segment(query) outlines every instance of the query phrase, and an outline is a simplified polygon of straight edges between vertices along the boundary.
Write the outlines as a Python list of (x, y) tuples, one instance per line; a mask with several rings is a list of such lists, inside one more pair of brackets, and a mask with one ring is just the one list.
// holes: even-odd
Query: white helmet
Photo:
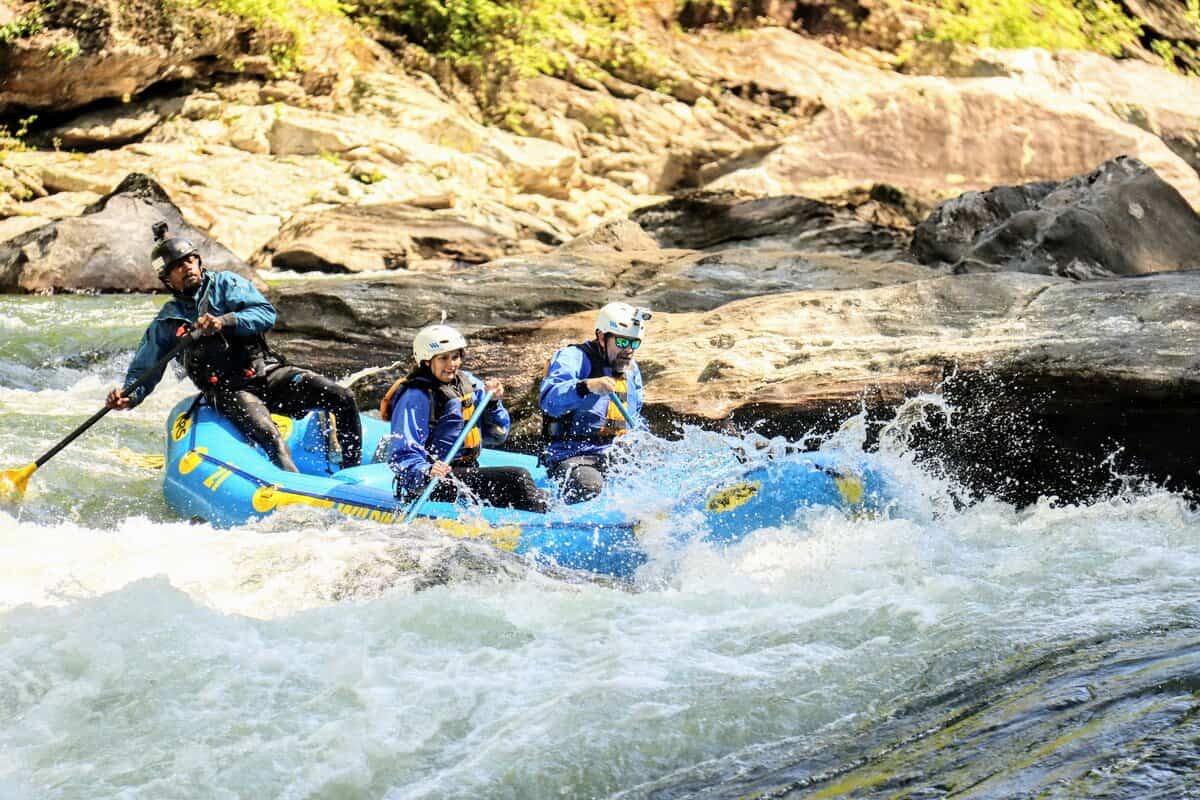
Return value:
[(460, 332), (451, 326), (440, 324), (434, 324), (421, 329), (416, 335), (413, 341), (413, 353), (417, 362), (428, 361), (439, 354), (467, 348), (467, 342)]
[(596, 320), (595, 329), (603, 333), (611, 333), (621, 336), (642, 339), (644, 324), (653, 316), (649, 309), (640, 307), (636, 308), (624, 302), (613, 302), (607, 304), (600, 310)]

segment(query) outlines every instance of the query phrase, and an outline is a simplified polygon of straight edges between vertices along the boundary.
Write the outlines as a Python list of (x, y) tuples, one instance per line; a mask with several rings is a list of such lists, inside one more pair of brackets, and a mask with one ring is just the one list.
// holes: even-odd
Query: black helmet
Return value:
[(180, 237), (172, 237), (163, 239), (156, 244), (151, 254), (152, 264), (157, 267), (159, 277), (165, 280), (172, 267), (182, 260), (193, 254), (198, 255), (198, 250), (192, 242)]

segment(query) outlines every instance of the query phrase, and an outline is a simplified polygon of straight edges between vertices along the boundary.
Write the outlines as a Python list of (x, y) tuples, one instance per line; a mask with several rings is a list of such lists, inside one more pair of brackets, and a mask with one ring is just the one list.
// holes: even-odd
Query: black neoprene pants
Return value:
[[(468, 488), (482, 500), (492, 506), (545, 513), (548, 502), (547, 495), (536, 486), (528, 470), (518, 467), (504, 467), (452, 466), (453, 477)], [(452, 502), (457, 498), (458, 492), (455, 482), (443, 477), (429, 497), (432, 501)]]
[(212, 389), (205, 392), (211, 404), (250, 439), (263, 447), (273, 462), (286, 471), (298, 472), (285, 441), (270, 418), (271, 412), (299, 419), (313, 409), (329, 411), (335, 419), (338, 443), (342, 453), (342, 469), (357, 465), (361, 462), (362, 440), (361, 423), (352, 391), (329, 379), (310, 371), (290, 366), (278, 366), (269, 370), (265, 376), (237, 387)]
[(600, 494), (603, 488), (608, 469), (608, 461), (605, 455), (593, 453), (573, 456), (556, 463), (548, 469), (549, 476), (560, 484), (564, 501), (571, 504), (588, 500)]

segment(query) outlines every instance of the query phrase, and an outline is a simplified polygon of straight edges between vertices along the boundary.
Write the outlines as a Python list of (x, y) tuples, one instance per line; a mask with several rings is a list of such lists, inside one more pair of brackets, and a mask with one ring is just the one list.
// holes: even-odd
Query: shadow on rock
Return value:
[(116, 292), (164, 290), (149, 257), (154, 244), (152, 225), (162, 220), (168, 224), (170, 234), (187, 238), (199, 248), (206, 270), (233, 270), (262, 285), (251, 266), (184, 220), (180, 211), (154, 180), (138, 172), (128, 175), (114, 190), (86, 208), (80, 216), (60, 219), (21, 234), (0, 245), (0, 291), (46, 292), (67, 291)]
[(1084, 279), (1147, 274), (1200, 267), (1200, 218), (1179, 192), (1139, 160), (1123, 156), (1106, 162), (1092, 172), (1059, 183), (1045, 182), (966, 193), (939, 206), (914, 232), (911, 250), (919, 262), (927, 264), (952, 263), (956, 272), (1016, 271)]

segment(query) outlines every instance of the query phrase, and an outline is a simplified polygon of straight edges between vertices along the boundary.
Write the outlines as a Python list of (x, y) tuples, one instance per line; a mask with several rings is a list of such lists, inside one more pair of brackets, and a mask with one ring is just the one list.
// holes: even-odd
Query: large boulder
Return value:
[[(1069, 500), (1084, 499), (1114, 488), (1122, 475), (1145, 475), (1174, 489), (1200, 490), (1200, 454), (1192, 444), (1200, 419), (1200, 271), (1079, 282), (1060, 277), (1014, 273), (945, 276), (877, 288), (805, 291), (747, 298), (690, 314), (657, 310), (638, 358), (647, 386), (648, 415), (656, 432), (669, 436), (682, 421), (739, 432), (750, 430), (795, 440), (810, 432), (827, 432), (847, 418), (866, 411), (865, 431), (912, 447), (959, 478), (967, 489), (1027, 504), (1046, 494)], [(536, 389), (547, 358), (560, 346), (589, 338), (596, 307), (591, 303), (576, 314), (502, 324), (503, 309), (492, 316), (493, 326), (470, 327), (469, 368), (506, 384), (506, 403), (515, 419), (512, 447), (537, 448)], [(280, 342), (303, 349), (324, 368), (338, 375), (366, 366), (353, 384), (362, 406), (374, 408), (387, 385), (408, 365), (408, 334), (427, 319), (410, 319), (408, 332), (393, 328), (375, 339), (334, 343), (303, 337)], [(346, 319), (357, 336), (368, 337), (374, 319)]]
[[(247, 260), (272, 243), (288, 220), (300, 213), (297, 224), (334, 206), (407, 204), (430, 208), (454, 207), (456, 218), (511, 239), (555, 244), (586, 231), (619, 209), (623, 213), (630, 205), (629, 197), (608, 182), (570, 188), (567, 198), (518, 191), (529, 182), (562, 185), (561, 160), (512, 161), (524, 150), (509, 148), (516, 136), (474, 122), (410, 78), (373, 72), (355, 81), (371, 105), (337, 114), (283, 105), (256, 105), (269, 93), (246, 81), (188, 94), (182, 104), (137, 100), (120, 107), (126, 118), (112, 108), (64, 121), (55, 131), (89, 152), (24, 149), (5, 151), (5, 165), (0, 166), (0, 217), (27, 213), (20, 201), (60, 191), (106, 192), (130, 171), (153, 175), (194, 223)], [(92, 150), (133, 134), (141, 140), (115, 149)], [(158, 117), (163, 120), (143, 134), (143, 124)]]
[(85, 113), (46, 132), (46, 136), (68, 150), (82, 150), (87, 151), (118, 148), (129, 143), (139, 141), (165, 119), (181, 110), (185, 102), (176, 98), (152, 100), (133, 108), (125, 106), (109, 106)]
[(520, 243), (491, 230), (458, 218), (453, 212), (425, 209), (405, 204), (382, 203), (369, 205), (345, 205), (326, 210), (300, 213), (287, 222), (276, 237), (258, 254), (259, 261), (277, 270), (335, 272), (372, 272), (406, 268), (419, 261), (440, 260), (478, 264), (521, 250)]
[(301, 4), (289, 4), (285, 16), (270, 17), (279, 11), (248, 8), (244, 16), (228, 9), (239, 4), (191, 3), (125, 3), (112, 0), (12, 1), (13, 17), (7, 25), (10, 35), (0, 38), (0, 114), (21, 109), (61, 112), (103, 100), (127, 100), (157, 84), (197, 80), (220, 74), (266, 78), (286, 69), (295, 69), (308, 95), (326, 95), (348, 90), (352, 71), (374, 62), (375, 56), (339, 14), (323, 13)]
[[(861, 64), (789, 31), (775, 28), (685, 42), (672, 53), (680, 65), (698, 80), (731, 90), (751, 87), (761, 103), (781, 103), (791, 109), (792, 123), (755, 142), (747, 137), (741, 150), (710, 158), (696, 173), (700, 188), (748, 191), (759, 196), (792, 194), (820, 198), (834, 197), (852, 187), (884, 183), (931, 204), (945, 199), (949, 188), (961, 191), (1039, 180), (1061, 180), (1122, 154), (1130, 154), (1149, 164), (1193, 205), (1200, 208), (1200, 176), (1147, 126), (1132, 124), (1128, 110), (1103, 105), (1097, 92), (1078, 98), (1073, 86), (1037, 84), (1008, 77), (957, 79), (902, 75)], [(1154, 72), (1167, 79), (1171, 74), (1160, 68)], [(1192, 87), (1187, 96), (1200, 97)]]
[(221, 66), (230, 71), (234, 60), (245, 53), (243, 45), (251, 32), (249, 24), (199, 7), (167, 11), (162, 4), (125, 4), (111, 0), (84, 3), (79, 0), (65, 0), (53, 3), (20, 3), (17, 8), (24, 34), (0, 40), (0, 113), (20, 108), (61, 110), (85, 105), (100, 99), (129, 97), (158, 82), (193, 78)]
[(5, 217), (4, 203), (0, 202), (0, 242), (5, 242), (24, 232), (40, 227), (55, 219), (78, 216), (99, 199), (99, 195), (93, 192), (84, 191), (80, 192), (57, 192), (22, 204), (21, 213)]
[[(443, 318), (468, 335), (473, 364), (504, 363), (503, 378), (528, 391), (529, 377), (544, 367), (547, 354), (542, 343), (524, 347), (539, 321), (579, 311), (587, 317), (606, 301), (621, 299), (649, 306), (659, 312), (707, 311), (737, 299), (808, 289), (861, 289), (926, 278), (932, 271), (920, 265), (819, 252), (755, 249), (750, 246), (713, 252), (662, 248), (633, 221), (617, 219), (548, 253), (508, 257), (474, 267), (400, 272), (356, 278), (288, 281), (273, 286), (271, 296), (280, 312), (275, 341), (287, 352), (301, 354), (306, 364), (335, 375), (359, 373), (354, 385), (362, 407), (375, 407), (380, 394), (408, 364), (412, 336), (422, 326)], [(531, 414), (531, 400), (514, 398), (518, 413)], [(587, 339), (587, 321), (577, 335)]]
[(54, 220), (0, 243), (0, 291), (44, 292), (67, 291), (160, 291), (163, 287), (148, 257), (154, 245), (152, 224), (165, 220), (171, 234), (187, 237), (198, 247), (206, 268), (217, 270), (231, 269), (258, 281), (251, 266), (187, 222), (160, 186), (147, 176), (135, 173), (126, 177), (118, 186), (85, 209), (81, 215)]
[(1054, 181), (1040, 181), (1017, 186), (1002, 186), (983, 191), (971, 191), (938, 205), (929, 216), (914, 229), (910, 246), (911, 254), (921, 263), (933, 265), (952, 265), (958, 263), (970, 250), (981, 233), (1034, 208), (1060, 184)]
[(930, 52), (927, 59), (919, 57), (923, 46), (918, 45), (916, 58), (908, 60), (910, 68), (919, 61), (937, 74), (964, 77), (1002, 77), (1023, 85), (1038, 93), (1060, 92), (1086, 102), (1105, 114), (1111, 114), (1156, 136), (1195, 170), (1200, 171), (1200, 82), (1186, 73), (1165, 69), (1161, 62), (1151, 63), (1129, 59), (1116, 60), (1100, 54), (1080, 51), (1048, 51), (1036, 48), (1018, 50), (1004, 49), (956, 49), (951, 59), (939, 49)]
[(1122, 157), (1105, 163), (1090, 173), (1055, 184), (1044, 182), (964, 194), (939, 206), (913, 233), (912, 251), (917, 259), (926, 264), (953, 263), (957, 272), (1007, 270), (1085, 278), (1143, 274), (1200, 267), (1200, 217), (1173, 187), (1136, 159)]
[(664, 247), (704, 250), (747, 249), (845, 253), (857, 257), (894, 258), (902, 253), (907, 236), (904, 231), (867, 222), (857, 217), (852, 209), (802, 197), (788, 196), (753, 198), (730, 192), (691, 192), (663, 203), (637, 209), (629, 217)]
[(624, 280), (631, 301), (664, 311), (708, 311), (735, 300), (811, 289), (838, 290), (873, 288), (929, 278), (937, 274), (935, 270), (917, 264), (835, 253), (792, 250), (766, 250), (728, 249), (709, 253), (688, 252), (650, 268), (642, 261)]
[[(878, 253), (897, 250), (904, 232), (863, 222), (830, 206), (797, 198), (777, 198), (755, 203), (720, 197), (693, 201), (709, 210), (713, 219), (742, 215), (743, 224), (712, 225), (714, 236), (688, 222), (677, 203), (651, 208), (638, 216), (651, 227), (651, 233), (632, 220), (615, 219), (553, 251), (509, 256), (472, 266), (452, 249), (471, 246), (470, 236), (453, 245), (432, 241), (433, 252), (454, 262), (384, 275), (367, 275), (353, 281), (328, 279), (289, 281), (274, 287), (272, 296), (280, 312), (279, 332), (305, 339), (305, 349), (338, 372), (356, 366), (357, 353), (336, 343), (395, 341), (402, 352), (418, 328), (447, 314), (447, 320), (468, 333), (597, 308), (608, 300), (625, 299), (665, 311), (710, 310), (733, 300), (806, 288), (857, 289), (925, 278), (932, 273), (926, 266), (880, 259)], [(421, 219), (418, 211), (399, 207), (371, 211), (387, 221), (361, 248), (342, 242), (336, 263), (325, 257), (323, 267), (337, 266), (344, 272), (352, 256), (376, 266), (404, 266), (404, 233), (397, 230), (399, 218)], [(275, 256), (273, 267), (307, 267), (311, 252), (293, 248)], [(312, 232), (311, 237), (355, 237), (355, 225), (339, 224), (340, 233), (329, 234), (329, 225)], [(660, 247), (657, 239), (710, 247), (711, 252), (681, 247)], [(362, 208), (333, 211), (341, 216), (360, 214)], [(448, 226), (453, 218), (438, 217)]]
[[(386, 347), (392, 343), (403, 352), (419, 328), (443, 318), (467, 334), (490, 327), (555, 316), (598, 306), (598, 298), (607, 298), (627, 262), (589, 253), (558, 259), (553, 270), (541, 259), (509, 259), (484, 265), (461, 266), (432, 271), (398, 271), (380, 275), (355, 276), (353, 280), (330, 278), (281, 282), (272, 288), (270, 297), (279, 311), (278, 333), (314, 341), (305, 347), (324, 364), (335, 362), (337, 371), (362, 364), (363, 358), (376, 356), (375, 345)], [(342, 356), (322, 357), (321, 350), (338, 351), (337, 341), (352, 345)]]

